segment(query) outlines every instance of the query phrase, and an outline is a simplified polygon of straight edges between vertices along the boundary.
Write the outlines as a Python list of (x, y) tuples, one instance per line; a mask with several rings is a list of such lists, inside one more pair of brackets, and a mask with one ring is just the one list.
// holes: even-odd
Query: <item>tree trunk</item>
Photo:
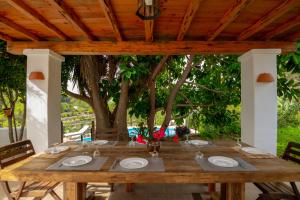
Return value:
[(171, 92), (168, 99), (167, 105), (165, 109), (165, 118), (162, 124), (163, 129), (164, 128), (167, 128), (171, 120), (171, 116), (174, 102), (176, 98), (176, 96), (180, 88), (184, 83), (193, 66), (193, 60), (194, 56), (192, 55), (191, 54), (181, 77), (177, 82), (171, 91)]
[(13, 105), (12, 112), (12, 120), (14, 128), (15, 141), (17, 141), (15, 142), (19, 141), (18, 132), (17, 128), (17, 124), (14, 110), (14, 106)]
[(155, 115), (156, 111), (155, 113), (156, 107), (155, 102), (156, 98), (155, 91), (156, 93), (155, 83), (154, 81), (150, 81), (149, 85), (150, 95), (150, 111), (148, 117), (148, 121), (147, 119), (149, 134), (152, 135), (154, 131), (154, 127), (155, 125), (154, 123), (155, 119)]
[(13, 132), (13, 127), (12, 116), (9, 116), (7, 117), (8, 121), (8, 129), (9, 133), (8, 131), (10, 143), (14, 143), (15, 142)]
[(128, 141), (129, 135), (128, 137), (127, 122), (127, 113), (128, 97), (129, 83), (126, 79), (125, 81), (122, 77), (121, 88), (121, 92), (116, 116), (115, 123), (116, 129), (117, 127), (118, 140), (123, 141)]
[(24, 100), (23, 105), (24, 110), (23, 113), (21, 126), (20, 130), (19, 141), (22, 141), (23, 139), (24, 132), (26, 121), (26, 110), (27, 112), (26, 108), (27, 110), (26, 104), (26, 100)]
[(111, 128), (111, 126), (109, 122), (109, 114), (100, 95), (100, 90), (98, 85), (99, 79), (101, 75), (100, 68), (106, 66), (101, 66), (100, 62), (96, 56), (82, 56), (81, 59), (81, 67), (83, 75), (86, 80), (89, 90), (90, 88), (90, 93), (92, 105), (95, 114), (96, 124), (96, 135), (101, 133), (103, 129)]
[(161, 72), (165, 65), (169, 57), (170, 56), (164, 56), (160, 62), (155, 68), (152, 73), (148, 84), (149, 90), (150, 96), (149, 94), (150, 106), (150, 111), (148, 117), (147, 123), (150, 136), (151, 135), (152, 135), (154, 131), (155, 122), (156, 106), (156, 78), (160, 72)]

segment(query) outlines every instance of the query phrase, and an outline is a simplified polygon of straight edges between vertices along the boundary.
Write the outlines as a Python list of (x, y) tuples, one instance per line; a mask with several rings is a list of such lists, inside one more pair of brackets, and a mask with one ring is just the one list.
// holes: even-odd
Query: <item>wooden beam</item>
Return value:
[(269, 40), (278, 35), (289, 30), (290, 29), (300, 24), (300, 15), (296, 15), (298, 16), (289, 19), (282, 24), (278, 26), (274, 29), (270, 31), (266, 34), (265, 35), (265, 39), (268, 40)]
[(27, 29), (26, 29), (12, 21), (13, 20), (10, 20), (2, 16), (0, 16), (0, 23), (4, 24), (12, 29), (13, 29), (18, 32), (23, 34), (30, 39), (34, 41), (38, 41), (43, 40), (40, 37), (32, 33)]
[(240, 1), (236, 1), (234, 5), (229, 9), (226, 12), (222, 18), (219, 22), (216, 29), (210, 33), (208, 37), (208, 41), (211, 41), (215, 39), (230, 23), (240, 15), (241, 11), (251, 3), (255, 0), (238, 0)]
[(0, 33), (0, 39), (6, 41), (12, 41), (15, 39), (10, 36), (1, 32)]
[(70, 40), (70, 38), (55, 26), (52, 24), (40, 14), (36, 11), (21, 0), (6, 0), (9, 4), (27, 16), (28, 16), (36, 20), (48, 29), (57, 35), (60, 39), (65, 40)]
[(48, 48), (60, 54), (69, 55), (120, 55), (175, 55), (198, 54), (240, 54), (250, 50), (250, 49), (263, 48), (281, 48), (283, 52), (292, 52), (296, 50), (296, 42), (260, 41), (214, 41), (210, 42), (204, 41), (178, 41), (156, 42), (148, 43), (150, 42), (124, 42), (92, 41), (94, 42), (86, 41), (53, 42), (47, 41), (44, 42), (8, 42), (8, 52), (15, 54), (22, 54), (24, 49), (43, 49)]
[[(153, 34), (154, 24), (154, 20), (146, 20), (144, 21), (145, 29), (145, 41), (150, 42), (152, 42), (154, 37)], [(151, 15), (153, 14), (153, 9), (149, 8), (151, 7), (146, 7), (145, 13)]]
[(144, 24), (145, 24), (145, 41), (150, 42), (154, 41), (153, 40), (153, 34), (154, 24), (154, 20), (146, 20)]
[(179, 41), (183, 40), (185, 35), (188, 30), (195, 15), (197, 11), (202, 0), (191, 0), (190, 4), (185, 13), (185, 15), (181, 24), (181, 26), (179, 32), (177, 36), (177, 41)]
[(118, 41), (122, 41), (122, 35), (119, 29), (118, 23), (114, 13), (111, 5), (110, 0), (99, 0), (100, 3), (104, 13), (114, 32), (115, 36), (117, 40)]
[(56, 8), (61, 14), (63, 16), (71, 23), (88, 38), (90, 41), (97, 40), (97, 39), (91, 32), (87, 26), (81, 21), (80, 17), (76, 14), (72, 8), (65, 3), (65, 1), (61, 0), (46, 0), (49, 4)]
[(297, 32), (293, 34), (289, 37), (290, 42), (291, 41), (300, 41), (300, 32)]
[(256, 23), (252, 25), (241, 33), (238, 38), (238, 40), (245, 40), (261, 30), (268, 25), (284, 14), (298, 3), (299, 3), (299, 0), (286, 0), (278, 6), (273, 9), (268, 13), (257, 21)]

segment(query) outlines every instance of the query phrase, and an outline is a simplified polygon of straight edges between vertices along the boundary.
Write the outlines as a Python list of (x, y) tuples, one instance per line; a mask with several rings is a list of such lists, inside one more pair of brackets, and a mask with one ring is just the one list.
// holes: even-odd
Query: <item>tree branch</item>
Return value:
[(174, 120), (176, 120), (180, 119), (185, 118), (191, 114), (190, 112), (186, 113), (185, 115), (181, 116), (173, 117)]
[(171, 91), (171, 92), (168, 99), (167, 105), (165, 110), (166, 114), (164, 121), (162, 125), (162, 127), (167, 128), (171, 119), (171, 116), (174, 102), (176, 98), (176, 96), (180, 88), (186, 80), (187, 76), (188, 76), (193, 66), (193, 61), (194, 55), (190, 55), (190, 56), (186, 64), (186, 66), (183, 72), (181, 77), (177, 82)]
[(217, 90), (211, 88), (207, 88), (209, 87), (193, 82), (187, 81), (184, 82), (191, 85), (197, 86), (203, 89), (216, 93), (225, 93), (223, 91)]
[(196, 107), (194, 108), (201, 107), (209, 107), (213, 105), (214, 104), (176, 104), (175, 107)]
[(91, 106), (92, 104), (90, 99), (86, 96), (77, 94), (72, 92), (68, 90), (66, 90), (65, 93), (70, 96), (77, 99), (81, 100), (87, 103)]
[(169, 57), (168, 55), (166, 56), (164, 56), (159, 63), (155, 68), (152, 73), (150, 79), (148, 83), (149, 92), (150, 92), (149, 98), (150, 104), (150, 111), (148, 117), (148, 126), (149, 134), (153, 135), (151, 134), (154, 132), (154, 128), (156, 109), (156, 79), (157, 75), (161, 72), (165, 65)]
[(157, 76), (162, 70), (164, 68), (165, 64), (170, 57), (169, 55), (165, 56), (164, 56), (154, 70), (151, 76), (150, 82), (151, 81), (155, 81), (155, 80)]

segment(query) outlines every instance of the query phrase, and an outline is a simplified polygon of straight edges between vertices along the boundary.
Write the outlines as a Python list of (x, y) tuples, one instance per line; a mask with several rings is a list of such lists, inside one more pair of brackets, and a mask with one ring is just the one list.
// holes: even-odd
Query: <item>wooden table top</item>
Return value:
[[(88, 171), (45, 171), (46, 168), (60, 159), (64, 156), (75, 151), (88, 152), (91, 156), (95, 149), (93, 147), (82, 150), (78, 150), (80, 146), (73, 142), (69, 142), (62, 144), (71, 146), (69, 151), (56, 155), (50, 155), (42, 153), (31, 157), (23, 161), (19, 162), (4, 169), (0, 170), (0, 180), (19, 181), (45, 181), (68, 182), (102, 182), (125, 183), (218, 183), (232, 183), (278, 181), (300, 181), (300, 166), (296, 164), (277, 158), (254, 158), (242, 153), (234, 147), (235, 143), (231, 141), (215, 141), (213, 146), (199, 148), (193, 147), (183, 147), (179, 144), (171, 142), (163, 142), (161, 148), (159, 155), (164, 160), (165, 172), (110, 172), (109, 170), (117, 157), (130, 157), (134, 156), (143, 157), (151, 157), (145, 148), (135, 147), (128, 147), (126, 142), (118, 142), (116, 146), (112, 147), (100, 147), (101, 156), (106, 156), (109, 158), (100, 171), (86, 172)], [(259, 170), (255, 171), (211, 172), (203, 171), (194, 159), (195, 153), (200, 150), (205, 156), (220, 155), (232, 157), (240, 157), (254, 166)]]

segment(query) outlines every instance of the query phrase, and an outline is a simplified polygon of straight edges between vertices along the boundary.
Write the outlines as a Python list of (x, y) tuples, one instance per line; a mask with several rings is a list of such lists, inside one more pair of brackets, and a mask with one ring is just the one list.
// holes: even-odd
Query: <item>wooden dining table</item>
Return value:
[[(82, 146), (82, 144), (75, 142), (67, 142), (60, 145), (70, 145), (70, 150), (57, 154), (53, 154), (40, 153), (10, 166), (4, 169), (0, 170), (0, 180), (15, 181), (52, 181), (64, 183), (64, 199), (69, 200), (81, 200), (85, 198), (85, 183), (92, 182), (121, 183), (137, 183), (135, 184), (155, 183), (222, 183), (223, 198), (230, 200), (243, 200), (245, 197), (245, 183), (250, 182), (259, 182), (300, 181), (300, 166), (290, 162), (269, 155), (264, 157), (254, 157), (243, 152), (236, 146), (235, 142), (222, 140), (223, 141), (213, 141), (212, 145), (200, 147), (189, 145), (187, 146), (172, 142), (162, 142), (160, 148), (159, 157), (163, 159), (165, 171), (161, 172), (144, 172), (140, 171), (134, 172), (118, 172), (109, 170), (118, 157), (151, 157), (146, 148), (142, 146), (134, 147), (127, 146), (127, 142), (119, 142), (114, 146), (105, 146), (94, 145)], [(78, 152), (79, 154), (92, 155), (97, 146), (101, 155), (109, 158), (107, 160), (99, 171), (52, 171), (46, 170), (47, 167), (71, 153)], [(201, 167), (195, 160), (195, 154), (201, 150), (205, 157), (220, 155), (230, 157), (238, 157), (251, 164), (256, 167), (257, 171), (205, 171)]]

